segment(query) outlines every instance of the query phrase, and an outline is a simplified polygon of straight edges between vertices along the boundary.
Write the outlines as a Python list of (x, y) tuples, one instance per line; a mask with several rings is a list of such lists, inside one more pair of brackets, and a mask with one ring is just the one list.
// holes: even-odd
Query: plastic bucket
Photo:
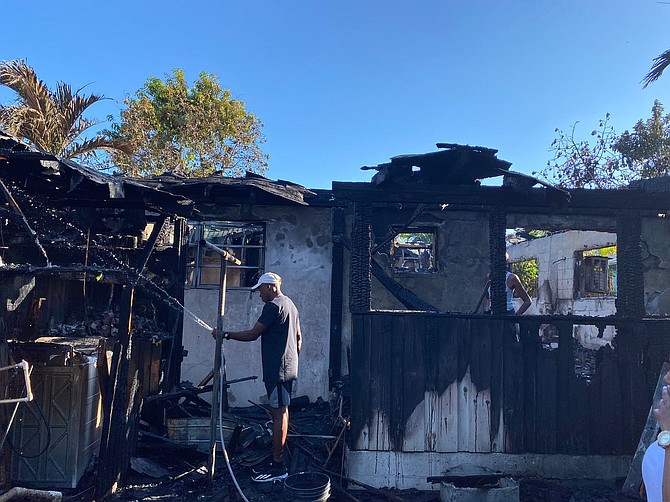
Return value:
[(286, 501), (315, 502), (326, 502), (330, 496), (330, 478), (325, 474), (314, 472), (305, 472), (289, 475), (284, 482), (284, 495)]

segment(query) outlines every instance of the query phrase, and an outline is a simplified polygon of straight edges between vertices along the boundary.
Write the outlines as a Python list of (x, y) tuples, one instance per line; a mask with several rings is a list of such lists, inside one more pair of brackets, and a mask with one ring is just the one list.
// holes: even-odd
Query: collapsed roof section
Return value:
[(36, 149), (5, 133), (0, 130), (0, 177), (6, 182), (15, 183), (23, 189), (35, 195), (43, 195), (49, 197), (54, 203), (72, 207), (104, 207), (126, 209), (148, 209), (160, 213), (187, 217), (192, 216), (194, 210), (192, 201), (184, 197), (174, 195), (153, 187), (148, 187), (129, 178), (109, 175), (99, 171)]
[(199, 178), (185, 178), (169, 173), (160, 176), (135, 180), (144, 186), (156, 188), (195, 201), (200, 208), (202, 204), (228, 205), (245, 204), (300, 205), (309, 205), (311, 201), (320, 198), (320, 194), (294, 183), (282, 180), (275, 181), (247, 171), (245, 177), (237, 178), (216, 176)]
[(485, 147), (462, 145), (451, 143), (437, 143), (436, 146), (442, 150), (421, 154), (411, 154), (392, 157), (391, 162), (370, 167), (366, 165), (360, 169), (367, 170), (373, 169), (378, 171), (371, 180), (373, 184), (410, 183), (463, 185), (475, 183), (482, 179), (499, 176), (507, 172), (512, 164), (496, 157), (497, 150)]
[(391, 162), (372, 166), (362, 166), (362, 170), (377, 170), (370, 184), (389, 188), (400, 185), (407, 187), (414, 185), (436, 185), (440, 186), (479, 185), (482, 179), (504, 176), (503, 186), (511, 188), (512, 191), (522, 195), (529, 195), (532, 187), (539, 184), (548, 189), (550, 197), (559, 204), (570, 200), (570, 193), (531, 176), (510, 170), (511, 163), (496, 157), (498, 150), (479, 146), (460, 145), (453, 143), (437, 143), (436, 145), (440, 150), (423, 154), (411, 154), (392, 157)]

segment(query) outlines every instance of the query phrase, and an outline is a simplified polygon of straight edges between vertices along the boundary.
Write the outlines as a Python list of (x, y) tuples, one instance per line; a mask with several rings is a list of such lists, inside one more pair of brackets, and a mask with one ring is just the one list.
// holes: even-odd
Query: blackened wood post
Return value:
[(103, 425), (100, 449), (98, 475), (96, 482), (95, 498), (100, 502), (116, 490), (117, 485), (125, 474), (131, 454), (130, 447), (135, 443), (128, 438), (129, 426), (129, 418), (136, 421), (141, 396), (137, 397), (138, 388), (137, 373), (133, 374), (130, 397), (128, 391), (130, 361), (132, 346), (132, 312), (135, 286), (142, 274), (165, 223), (166, 217), (162, 216), (155, 225), (137, 265), (137, 276), (128, 284), (124, 285), (120, 301), (118, 342), (114, 350), (109, 381), (108, 395), (110, 399), (110, 408), (103, 411)]
[(344, 245), (342, 241), (345, 230), (345, 217), (343, 208), (337, 207), (333, 209), (332, 222), (332, 234), (333, 238), (332, 251), (331, 292), (330, 344), (329, 359), (329, 388), (332, 389), (334, 382), (341, 376), (341, 350), (343, 303), (344, 265)]
[[(187, 221), (183, 218), (177, 217), (174, 221), (174, 238), (173, 247), (175, 251), (175, 256), (176, 268), (174, 284), (170, 290), (170, 295), (178, 302), (184, 306), (184, 285), (186, 281), (186, 275), (188, 252)], [(171, 309), (169, 320), (169, 328), (173, 336), (169, 365), (170, 369), (165, 387), (168, 390), (179, 384), (181, 380), (181, 364), (183, 360), (183, 324), (184, 314), (183, 309), (179, 308)]]
[(620, 211), (617, 215), (617, 290), (616, 307), (617, 315), (624, 317), (642, 317), (645, 311), (644, 302), (644, 284), (642, 262), (641, 223), (641, 216), (639, 211)]
[(352, 234), (350, 298), (350, 309), (352, 313), (365, 313), (370, 311), (371, 305), (371, 231), (370, 217), (371, 208), (369, 203), (357, 201), (354, 205), (354, 220)]

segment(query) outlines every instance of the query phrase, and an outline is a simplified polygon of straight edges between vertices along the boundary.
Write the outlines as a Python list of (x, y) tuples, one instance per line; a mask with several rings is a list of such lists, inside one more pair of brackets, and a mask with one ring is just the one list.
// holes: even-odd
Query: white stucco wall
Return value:
[[(538, 268), (538, 287), (542, 286), (546, 280), (551, 287), (552, 298), (556, 307), (567, 308), (571, 309), (574, 296), (574, 280), (575, 252), (609, 246), (616, 245), (616, 234), (603, 232), (573, 230), (508, 246), (507, 251), (512, 262), (536, 259)], [(541, 306), (536, 304), (529, 313), (540, 313), (537, 309)], [(567, 314), (567, 311), (561, 311), (560, 314)], [(592, 315), (583, 313), (581, 315)]]
[[(283, 278), (282, 292), (291, 298), (299, 310), (304, 341), (299, 364), (299, 378), (294, 387), (294, 396), (306, 395), (313, 401), (320, 397), (328, 399), (328, 381), (330, 329), (332, 253), (331, 240), (331, 212), (329, 208), (256, 206), (251, 209), (253, 216), (266, 222), (266, 253), (265, 270), (277, 273)], [(234, 384), (229, 388), (228, 397), (230, 406), (249, 406), (248, 400), (258, 403), (266, 403), (266, 392), (263, 384), (260, 354), (260, 340), (252, 342), (223, 341), (228, 381), (257, 374), (258, 380)], [(182, 364), (182, 379), (198, 384), (214, 366), (214, 342), (209, 331), (199, 326), (187, 312), (184, 321), (183, 344), (188, 353)], [(251, 328), (259, 317), (263, 304), (258, 294), (246, 289), (229, 289), (226, 294), (224, 329), (236, 331)], [(218, 290), (202, 289), (186, 289), (185, 294), (185, 308), (212, 326), (216, 324)]]

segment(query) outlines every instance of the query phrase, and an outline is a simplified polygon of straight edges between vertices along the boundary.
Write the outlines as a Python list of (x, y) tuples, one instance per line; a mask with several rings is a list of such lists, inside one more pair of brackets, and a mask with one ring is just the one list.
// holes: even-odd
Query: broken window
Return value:
[(187, 286), (198, 288), (217, 288), (220, 283), (220, 255), (200, 245), (200, 241), (204, 240), (228, 251), (242, 262), (241, 266), (227, 263), (227, 287), (251, 288), (264, 271), (265, 251), (265, 225), (257, 222), (240, 222), (219, 221), (215, 222), (190, 222), (188, 267), (187, 274)]
[(435, 256), (435, 229), (412, 229), (398, 234), (393, 240), (391, 248), (391, 262), (394, 272), (432, 273), (437, 271)]

